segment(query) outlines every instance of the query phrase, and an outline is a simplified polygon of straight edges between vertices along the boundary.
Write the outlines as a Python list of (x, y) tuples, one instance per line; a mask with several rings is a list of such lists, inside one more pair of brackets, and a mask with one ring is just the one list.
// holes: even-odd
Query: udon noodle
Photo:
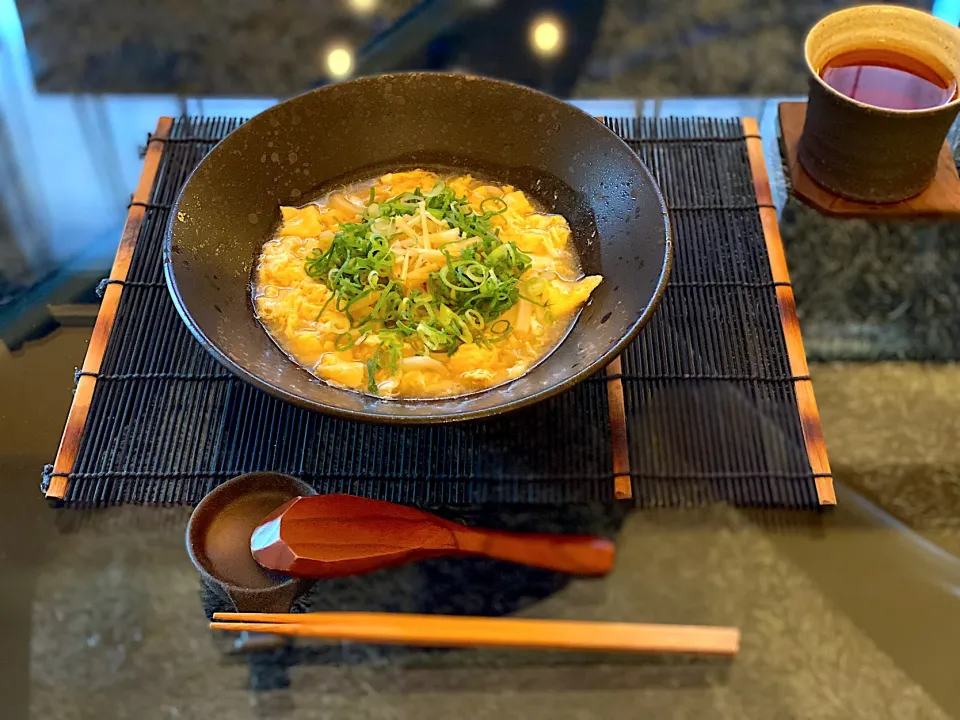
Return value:
[(522, 191), (465, 176), (447, 177), (421, 170), (388, 174), (332, 193), (303, 207), (282, 207), (282, 221), (274, 237), (265, 243), (255, 268), (253, 293), (257, 316), (272, 338), (289, 356), (320, 379), (342, 387), (390, 398), (424, 398), (461, 395), (492, 387), (523, 375), (562, 340), (580, 309), (603, 278), (582, 275), (566, 218), (537, 211)]

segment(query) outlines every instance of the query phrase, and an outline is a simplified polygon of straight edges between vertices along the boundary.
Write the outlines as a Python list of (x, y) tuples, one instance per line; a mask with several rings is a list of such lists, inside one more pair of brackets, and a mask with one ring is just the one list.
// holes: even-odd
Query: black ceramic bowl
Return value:
[[(653, 313), (666, 283), (672, 256), (668, 217), (655, 179), (628, 146), (596, 120), (577, 109), (540, 92), (496, 80), (445, 74), (414, 73), (374, 77), (326, 87), (292, 98), (256, 116), (218, 144), (189, 177), (172, 212), (164, 243), (165, 275), (177, 309), (200, 343), (237, 376), (283, 399), (317, 410), (369, 421), (428, 423), (484, 417), (534, 403), (569, 387), (605, 366), (621, 351)], [(252, 268), (261, 248), (279, 223), (279, 205), (299, 205), (331, 187), (383, 173), (416, 167), (461, 169), (517, 186), (569, 220), (584, 271), (605, 277), (564, 342), (535, 368), (513, 382), (467, 396), (427, 400), (385, 400), (324, 384), (292, 361), (276, 346), (254, 316), (251, 297)]]

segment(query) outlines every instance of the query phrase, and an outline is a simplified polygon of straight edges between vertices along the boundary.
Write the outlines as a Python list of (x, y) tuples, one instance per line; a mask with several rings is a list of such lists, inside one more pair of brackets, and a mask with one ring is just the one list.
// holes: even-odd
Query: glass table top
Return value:
[[(719, 3), (606, 2), (596, 18), (584, 2), (532, 2), (525, 32), (514, 39), (456, 13), (488, 11), (488, 3), (341, 2), (335, 11), (267, 10), (250, 1), (214, 11), (170, 1), (145, 11), (111, 6), (91, 20), (92, 4), (0, 0), (0, 549), (0, 592), (5, 613), (0, 699), (4, 718), (181, 717), (519, 717), (960, 718), (960, 450), (960, 239), (956, 223), (843, 221), (824, 218), (791, 197), (780, 163), (777, 102), (802, 97), (805, 82), (797, 49), (806, 28), (836, 4)], [(321, 590), (331, 609), (480, 608), (532, 617), (739, 625), (744, 635), (741, 653), (733, 662), (555, 654), (320, 645), (262, 654), (236, 651), (230, 639), (207, 630), (198, 578), (183, 549), (187, 508), (120, 507), (99, 511), (53, 511), (38, 491), (41, 467), (54, 456), (99, 303), (93, 288), (108, 272), (142, 162), (137, 153), (160, 115), (251, 116), (286, 95), (335, 79), (345, 66), (352, 72), (434, 66), (510, 77), (554, 92), (596, 116), (755, 116), (759, 124), (837, 490), (838, 507), (822, 516), (743, 512), (723, 505), (657, 512), (582, 508), (548, 509), (559, 525), (575, 513), (602, 514), (617, 537), (619, 563), (605, 580), (562, 580), (485, 565), (437, 562), (331, 583)], [(550, 64), (535, 49), (560, 43), (578, 62)], [(487, 58), (498, 44), (516, 46), (516, 54)], [(955, 3), (937, 2), (933, 10), (950, 19)]]

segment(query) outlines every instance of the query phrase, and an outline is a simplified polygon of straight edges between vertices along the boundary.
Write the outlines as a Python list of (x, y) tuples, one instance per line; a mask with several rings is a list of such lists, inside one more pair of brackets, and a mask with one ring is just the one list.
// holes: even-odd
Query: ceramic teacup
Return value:
[(885, 203), (901, 201), (919, 194), (930, 184), (936, 174), (939, 154), (948, 131), (960, 108), (960, 98), (955, 97), (945, 104), (924, 109), (893, 109), (871, 105), (850, 98), (828, 85), (821, 76), (824, 66), (839, 55), (855, 50), (892, 50), (919, 60), (928, 66), (949, 74), (955, 82), (960, 76), (960, 29), (918, 10), (888, 5), (867, 5), (839, 11), (824, 18), (808, 34), (805, 45), (805, 56), (810, 75), (810, 89), (805, 124), (799, 145), (798, 158), (806, 172), (820, 185), (843, 197), (864, 202)]

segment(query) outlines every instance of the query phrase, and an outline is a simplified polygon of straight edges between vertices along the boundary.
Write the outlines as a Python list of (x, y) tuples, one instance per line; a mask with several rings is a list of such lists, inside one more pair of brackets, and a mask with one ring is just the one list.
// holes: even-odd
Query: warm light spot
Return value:
[(546, 57), (556, 56), (563, 49), (564, 35), (564, 29), (562, 24), (555, 16), (540, 16), (532, 22), (530, 34), (530, 40), (534, 50), (537, 54)]
[(340, 79), (349, 76), (353, 69), (354, 59), (352, 51), (345, 47), (335, 47), (328, 51), (326, 57), (326, 64), (328, 72), (333, 78)]
[(376, 8), (378, 4), (378, 0), (347, 0), (347, 3), (350, 9), (359, 14), (363, 14), (364, 15), (372, 13)]

